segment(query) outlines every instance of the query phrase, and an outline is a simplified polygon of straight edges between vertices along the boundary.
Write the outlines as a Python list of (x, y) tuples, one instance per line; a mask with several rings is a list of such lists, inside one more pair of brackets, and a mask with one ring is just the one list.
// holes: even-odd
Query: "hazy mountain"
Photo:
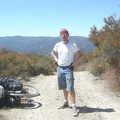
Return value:
[[(42, 55), (49, 55), (51, 51), (55, 44), (56, 43), (60, 41), (61, 41), (59, 37), (32, 37), (26, 36), (28, 37), (18, 36), (10, 36), (12, 37), (7, 36), (5, 37), (0, 37), (0, 49), (5, 48), (18, 52), (37, 52)], [(79, 36), (70, 36), (69, 39), (70, 41), (74, 41), (78, 46), (81, 50), (81, 51), (85, 53), (86, 52), (91, 52), (94, 48), (93, 44), (88, 41), (88, 38)]]

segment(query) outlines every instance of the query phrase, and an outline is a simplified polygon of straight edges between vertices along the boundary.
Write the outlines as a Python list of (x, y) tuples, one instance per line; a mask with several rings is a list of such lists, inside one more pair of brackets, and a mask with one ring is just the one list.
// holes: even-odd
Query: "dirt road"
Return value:
[(57, 86), (57, 80), (56, 75), (48, 76), (42, 76), (42, 75), (32, 78), (31, 77), (32, 81), (28, 84), (31, 84), (35, 86), (39, 89), (41, 95), (38, 97), (33, 98), (34, 102), (30, 105), (29, 104), (23, 105), (19, 108), (8, 109), (4, 109), (0, 110), (0, 120), (120, 120), (120, 97), (118, 97), (113, 93), (111, 92), (105, 82), (105, 81), (94, 78), (89, 72), (85, 71), (83, 72), (76, 72), (74, 73), (75, 79), (75, 84), (77, 107), (79, 111), (79, 116), (77, 117), (73, 117), (72, 114), (72, 109), (68, 108), (60, 110), (57, 110), (57, 108), (63, 101), (62, 91), (58, 91)]

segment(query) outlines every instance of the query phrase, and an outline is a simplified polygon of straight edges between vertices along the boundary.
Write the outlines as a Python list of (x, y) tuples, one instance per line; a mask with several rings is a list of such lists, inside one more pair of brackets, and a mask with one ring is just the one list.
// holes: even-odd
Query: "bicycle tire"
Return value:
[(28, 87), (27, 90), (29, 88), (34, 90), (33, 94), (29, 89), (28, 92), (24, 94), (22, 93), (18, 93), (12, 92), (14, 93), (9, 93), (9, 95), (23, 97), (27, 97), (31, 98), (32, 97), (36, 97), (40, 95), (38, 89), (35, 87), (31, 85), (23, 85), (24, 90), (27, 86)]

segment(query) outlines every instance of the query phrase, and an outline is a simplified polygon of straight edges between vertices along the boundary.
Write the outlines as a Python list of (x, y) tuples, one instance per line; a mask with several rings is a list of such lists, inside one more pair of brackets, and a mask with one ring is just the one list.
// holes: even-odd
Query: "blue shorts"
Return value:
[(58, 89), (60, 90), (65, 89), (69, 92), (74, 91), (74, 81), (73, 74), (73, 70), (72, 70), (69, 68), (65, 68), (57, 67), (57, 71), (58, 83)]

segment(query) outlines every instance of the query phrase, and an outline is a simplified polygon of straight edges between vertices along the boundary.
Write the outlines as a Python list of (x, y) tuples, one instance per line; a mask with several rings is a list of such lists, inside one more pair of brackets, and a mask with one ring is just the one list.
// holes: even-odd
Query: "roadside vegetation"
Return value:
[(120, 19), (118, 20), (116, 20), (116, 16), (114, 15), (107, 18), (104, 18), (104, 22), (105, 24), (99, 31), (95, 25), (92, 27), (89, 36), (89, 41), (93, 43), (96, 47), (96, 48), (92, 53), (88, 54), (85, 55), (85, 59), (84, 61), (91, 64), (91, 70), (90, 68), (91, 73), (95, 76), (98, 76), (106, 80), (109, 80), (109, 83), (116, 89), (120, 91)]
[(13, 51), (9, 50), (8, 50), (5, 48), (3, 48), (0, 52), (0, 77), (5, 77), (12, 78), (17, 79), (15, 78), (21, 77), (23, 79), (27, 80), (29, 77), (34, 76), (41, 74), (45, 75), (49, 75), (53, 74), (53, 73), (55, 70), (55, 68), (53, 60), (50, 58), (45, 56), (41, 56), (37, 53), (17, 53)]

